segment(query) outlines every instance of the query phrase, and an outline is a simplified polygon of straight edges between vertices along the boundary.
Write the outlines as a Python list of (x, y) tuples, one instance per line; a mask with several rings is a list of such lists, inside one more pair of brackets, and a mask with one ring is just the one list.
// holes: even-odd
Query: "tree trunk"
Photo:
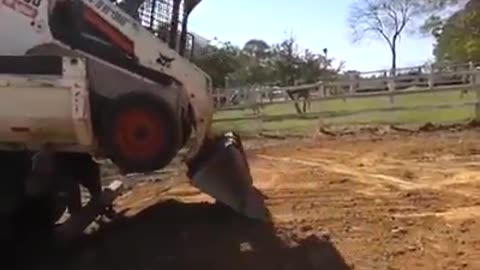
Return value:
[(396, 39), (394, 38), (392, 42), (391, 49), (392, 57), (391, 68), (390, 72), (391, 76), (395, 76), (396, 74), (396, 70), (397, 66), (396, 62), (397, 58), (396, 43)]

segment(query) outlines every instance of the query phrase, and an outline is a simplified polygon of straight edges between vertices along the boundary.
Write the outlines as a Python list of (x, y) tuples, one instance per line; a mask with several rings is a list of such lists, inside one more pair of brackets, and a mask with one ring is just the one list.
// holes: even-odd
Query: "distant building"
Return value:
[(206, 49), (210, 43), (210, 40), (204, 37), (192, 32), (191, 34), (193, 37), (194, 43), (193, 56), (198, 56), (204, 53), (205, 53)]
[(194, 36), (195, 40), (195, 45), (201, 47), (207, 47), (210, 42), (210, 40), (198, 34), (192, 32), (191, 34)]

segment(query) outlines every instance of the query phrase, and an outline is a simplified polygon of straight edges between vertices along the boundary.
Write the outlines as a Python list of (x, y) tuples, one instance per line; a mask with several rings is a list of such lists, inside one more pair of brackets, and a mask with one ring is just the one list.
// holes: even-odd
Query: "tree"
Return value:
[(241, 63), (239, 57), (241, 53), (239, 48), (235, 46), (228, 42), (222, 43), (218, 46), (209, 45), (207, 48), (205, 53), (193, 59), (194, 63), (197, 65), (208, 74), (209, 74), (212, 79), (213, 87), (225, 87), (225, 78), (230, 74), (236, 71), (241, 68)]
[(425, 29), (430, 30), (429, 26), (436, 26), (439, 22), (442, 23), (455, 12), (462, 8), (469, 0), (420, 0), (421, 3), (425, 5), (427, 12), (427, 17), (424, 24), (421, 28)]
[(247, 85), (261, 84), (266, 83), (271, 80), (271, 68), (266, 61), (268, 58), (270, 47), (265, 41), (257, 39), (252, 39), (245, 44), (237, 57), (240, 67), (228, 76), (234, 84)]
[(270, 45), (266, 42), (262, 40), (258, 39), (251, 39), (244, 45), (240, 55), (239, 56), (242, 66), (240, 70), (238, 70), (230, 76), (238, 82), (242, 82), (246, 84), (261, 84), (268, 83), (272, 78), (272, 71), (271, 67), (268, 62), (270, 54)]
[(475, 0), (444, 0), (446, 3), (438, 7), (437, 13), (442, 13), (443, 16), (436, 14), (431, 15), (422, 26), (421, 30), (425, 33), (431, 34), (436, 40), (434, 52), (436, 62), (457, 62), (480, 61), (480, 3)]
[(249, 55), (258, 59), (263, 59), (267, 57), (270, 51), (270, 47), (268, 43), (263, 40), (259, 39), (252, 39), (245, 43), (245, 44), (243, 48), (243, 51)]
[(467, 0), (422, 0), (428, 8), (427, 17), (424, 22), (419, 31), (423, 34), (430, 34), (437, 38), (442, 30), (442, 28), (450, 17), (454, 15), (469, 1)]
[(301, 57), (300, 65), (299, 70), (300, 68), (300, 76), (296, 79), (304, 83), (308, 84), (317, 82), (323, 77), (333, 75), (331, 74), (336, 73), (334, 69), (331, 69), (332, 59), (327, 59), (325, 55), (314, 53), (308, 49), (306, 49)]
[(351, 7), (349, 19), (349, 25), (352, 31), (354, 42), (358, 42), (366, 38), (374, 37), (383, 39), (388, 45), (391, 52), (391, 72), (395, 75), (397, 56), (397, 45), (399, 40), (405, 29), (416, 20), (432, 8), (417, 0), (356, 0)]
[(275, 71), (275, 76), (279, 82), (283, 85), (294, 85), (300, 76), (300, 65), (302, 61), (300, 56), (299, 47), (294, 37), (291, 36), (282, 42), (273, 46), (272, 57), (272, 64)]
[(474, 0), (470, 0), (464, 8), (456, 12), (445, 21), (434, 31), (432, 29), (432, 34), (435, 34), (436, 42), (434, 50), (434, 54), (437, 61), (456, 62), (480, 61), (480, 3)]
[(320, 79), (337, 74), (343, 66), (342, 63), (337, 70), (332, 67), (332, 60), (325, 55), (315, 53), (307, 49), (301, 50), (294, 37), (289, 37), (280, 43), (271, 45), (264, 41), (257, 39), (253, 39), (249, 41), (240, 49), (228, 42), (208, 46), (204, 52), (194, 59), (195, 63), (212, 77), (212, 80), (215, 87), (225, 87), (225, 78), (228, 77), (231, 86), (236, 85), (269, 85), (273, 84), (281, 86), (294, 85), (298, 83), (312, 83), (316, 82)]

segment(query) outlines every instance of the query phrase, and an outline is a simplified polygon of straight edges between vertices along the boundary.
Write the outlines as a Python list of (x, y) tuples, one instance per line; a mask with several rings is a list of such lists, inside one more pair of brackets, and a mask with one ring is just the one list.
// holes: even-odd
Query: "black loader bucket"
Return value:
[(224, 204), (243, 215), (249, 218), (266, 221), (270, 220), (270, 214), (265, 204), (263, 194), (253, 186), (252, 178), (248, 164), (241, 141), (238, 135), (231, 133), (227, 133), (222, 136), (213, 138), (205, 142), (197, 156), (188, 163), (189, 169), (189, 176), (194, 186)]

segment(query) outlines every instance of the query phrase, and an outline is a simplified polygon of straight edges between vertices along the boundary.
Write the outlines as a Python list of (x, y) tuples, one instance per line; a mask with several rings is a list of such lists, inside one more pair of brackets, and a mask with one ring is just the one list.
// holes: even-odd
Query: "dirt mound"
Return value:
[(172, 200), (154, 205), (131, 217), (124, 217), (105, 227), (99, 232), (83, 241), (83, 245), (74, 251), (75, 255), (70, 257), (60, 264), (57, 260), (53, 269), (51, 265), (47, 269), (131, 270), (154, 269), (262, 269), (323, 269), (344, 270), (349, 269), (341, 256), (329, 240), (312, 235), (292, 241), (284, 241), (277, 236), (277, 231), (272, 225), (262, 224), (240, 217), (223, 208), (206, 203), (183, 203)]
[(430, 126), (427, 132), (384, 132), (380, 129), (364, 130), (365, 135), (341, 136), (323, 136), (306, 141), (285, 139), (283, 143), (249, 152), (250, 166), (256, 186), (267, 196), (267, 204), (274, 217), (274, 225), (267, 225), (247, 220), (212, 204), (201, 203), (210, 199), (188, 185), (174, 187), (166, 192), (161, 183), (150, 182), (137, 185), (117, 202), (118, 208), (126, 211), (124, 216), (92, 236), (83, 240), (78, 248), (65, 255), (57, 253), (52, 258), (53, 266), (35, 269), (88, 270), (213, 269), (324, 269), (343, 270), (354, 264), (355, 269), (412, 269), (425, 270), (448, 269), (480, 269), (480, 147), (480, 131), (476, 129), (437, 128)]

